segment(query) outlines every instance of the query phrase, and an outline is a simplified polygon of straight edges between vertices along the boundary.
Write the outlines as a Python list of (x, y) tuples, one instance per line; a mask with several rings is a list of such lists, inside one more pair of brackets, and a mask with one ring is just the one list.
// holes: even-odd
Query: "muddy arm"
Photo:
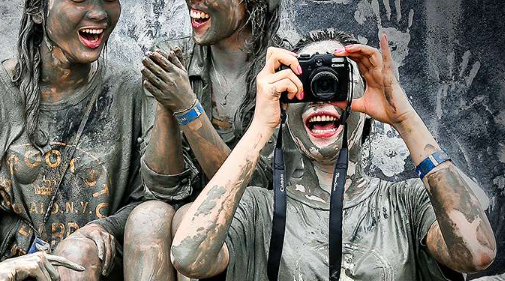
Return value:
[(230, 154), (230, 149), (222, 139), (212, 125), (207, 115), (204, 113), (196, 120), (183, 127), (183, 131), (191, 147), (193, 152), (196, 157), (206, 176), (210, 179), (214, 176), (226, 159)]
[[(423, 182), (428, 192), (437, 220), (432, 226), (427, 234), (426, 241), (430, 254), (440, 263), (458, 272), (469, 273), (486, 269), (493, 261), (496, 254), (496, 241), (488, 219), (479, 201), (473, 192), (471, 186), (476, 185), (451, 162), (445, 162), (435, 168), (423, 178)], [(413, 161), (416, 166), (427, 157), (440, 148), (435, 140), (419, 116), (413, 111), (411, 115), (399, 124), (394, 125), (409, 148)]]
[[(150, 140), (145, 152), (145, 162), (148, 167), (159, 174), (169, 175), (178, 174), (183, 172), (184, 164), (182, 145), (182, 141), (178, 124), (172, 113), (168, 110), (158, 104), (156, 111), (154, 126), (151, 132)], [(166, 160), (170, 158), (170, 162)]]
[(174, 239), (171, 253), (174, 266), (180, 273), (193, 278), (205, 278), (214, 276), (224, 271), (229, 264), (229, 255), (225, 240), (235, 212), (246, 187), (253, 173), (262, 149), (272, 133), (270, 129), (253, 124), (221, 167), (190, 208), (184, 218)]

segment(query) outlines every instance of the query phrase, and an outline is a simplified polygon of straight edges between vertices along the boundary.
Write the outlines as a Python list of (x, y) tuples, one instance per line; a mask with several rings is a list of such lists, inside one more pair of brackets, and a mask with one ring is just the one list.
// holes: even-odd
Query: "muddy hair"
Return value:
[(246, 49), (248, 53), (248, 60), (251, 64), (246, 76), (247, 90), (244, 98), (235, 115), (234, 122), (234, 126), (235, 134), (239, 137), (243, 136), (249, 125), (252, 120), (255, 107), (256, 87), (256, 76), (261, 71), (264, 66), (268, 47), (280, 47), (286, 44), (277, 34), (280, 24), (280, 8), (269, 11), (269, 0), (243, 0), (247, 10), (248, 18), (246, 25), (250, 27), (252, 35), (250, 39), (246, 42)]
[[(36, 147), (39, 147), (37, 140), (38, 122), (41, 92), (40, 87), (41, 61), (40, 46), (44, 39), (44, 33), (48, 2), (47, 0), (26, 0), (25, 2), (17, 46), (17, 61), (12, 81), (19, 89), (23, 99), (25, 107), (26, 128), (29, 139)], [(37, 24), (33, 18), (39, 15), (42, 19), (42, 24)]]
[[(295, 52), (299, 52), (303, 48), (313, 43), (324, 41), (338, 41), (344, 46), (355, 44), (359, 43), (352, 35), (342, 31), (338, 31), (332, 28), (327, 29), (311, 31), (307, 35), (303, 36), (300, 40), (295, 46), (293, 50)], [(372, 121), (370, 118), (366, 118), (363, 130), (362, 137), (362, 143), (364, 143), (371, 133)]]

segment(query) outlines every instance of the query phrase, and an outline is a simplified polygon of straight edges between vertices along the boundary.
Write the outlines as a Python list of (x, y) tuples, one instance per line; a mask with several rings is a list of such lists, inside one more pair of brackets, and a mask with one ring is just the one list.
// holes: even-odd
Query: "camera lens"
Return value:
[(313, 78), (311, 82), (311, 88), (314, 95), (315, 96), (322, 100), (331, 100), (336, 93), (337, 93), (339, 80), (337, 76), (331, 72), (327, 71), (323, 71), (316, 74)]

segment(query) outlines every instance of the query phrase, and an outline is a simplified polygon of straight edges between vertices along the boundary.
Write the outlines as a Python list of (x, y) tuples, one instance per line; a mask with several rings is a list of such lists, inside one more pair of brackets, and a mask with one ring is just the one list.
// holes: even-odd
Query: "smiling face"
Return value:
[(65, 56), (70, 62), (77, 63), (90, 63), (96, 61), (99, 57), (109, 37), (116, 25), (119, 19), (121, 11), (121, 6), (119, 0), (49, 0), (46, 27), (47, 35), (52, 43), (56, 46), (61, 49)]
[(193, 37), (196, 43), (200, 45), (212, 45), (231, 36), (241, 28), (244, 26), (247, 20), (247, 13), (244, 0), (186, 0), (189, 9), (193, 31)]
[[(316, 102), (314, 103), (306, 103), (290, 104), (287, 111), (288, 117), (287, 122), (289, 130), (295, 142), (303, 154), (315, 161), (323, 163), (333, 163), (337, 157), (342, 145), (343, 126), (338, 124), (343, 110), (332, 103)], [(362, 113), (352, 112), (347, 120), (349, 147), (360, 143), (365, 117)], [(336, 48), (343, 47), (338, 41), (321, 41), (309, 45), (302, 49), (299, 53), (313, 54), (317, 52), (321, 53), (334, 51)], [(356, 66), (353, 62), (354, 72), (354, 98), (362, 97), (364, 91), (363, 83)]]

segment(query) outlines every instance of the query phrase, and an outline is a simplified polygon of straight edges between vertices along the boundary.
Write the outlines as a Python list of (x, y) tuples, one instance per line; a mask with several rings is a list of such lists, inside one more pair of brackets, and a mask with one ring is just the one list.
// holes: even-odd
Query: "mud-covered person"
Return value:
[[(495, 239), (487, 218), (471, 188), (472, 183), (452, 162), (446, 161), (435, 167), (422, 180), (416, 179), (393, 183), (364, 175), (361, 160), (362, 134), (366, 115), (396, 128), (409, 148), (414, 164), (418, 165), (440, 148), (408, 100), (394, 74), (392, 60), (386, 37), (381, 37), (381, 50), (358, 44), (347, 35), (331, 31), (315, 32), (300, 44), (299, 52), (307, 54), (333, 52), (338, 56), (347, 56), (356, 62), (366, 84), (366, 90), (356, 68), (354, 80), (355, 89), (351, 115), (348, 119), (349, 166), (345, 187), (343, 229), (343, 260), (340, 280), (463, 280), (462, 273), (476, 272), (489, 266), (495, 256)], [(299, 63), (295, 56), (283, 49), (271, 49), (264, 69), (257, 77), (258, 90), (254, 118), (250, 127), (220, 169), (188, 210), (174, 238), (171, 255), (175, 268), (185, 275), (197, 278), (210, 277), (226, 270), (228, 280), (267, 280), (267, 260), (272, 228), (273, 192), (260, 187), (246, 187), (263, 147), (280, 121), (279, 98), (282, 92), (288, 92), (289, 98), (302, 98), (303, 86), (296, 74)], [(286, 230), (278, 280), (328, 280), (329, 201), (334, 165), (342, 144), (342, 126), (336, 126), (345, 105), (341, 103), (314, 102), (287, 105), (287, 125), (303, 156), (304, 172), (301, 181), (287, 187), (287, 198)], [(281, 64), (290, 66), (291, 70), (276, 71)]]
[[(161, 201), (180, 206), (194, 199), (223, 163), (250, 123), (254, 109), (256, 92), (255, 77), (262, 68), (268, 47), (282, 45), (282, 41), (276, 34), (279, 25), (280, 15), (279, 0), (186, 0), (193, 30), (192, 37), (162, 42), (143, 61), (144, 88), (156, 99), (150, 98), (154, 120), (149, 122), (154, 126), (146, 133), (151, 136), (146, 138), (148, 145), (142, 161), (141, 173), (149, 196), (160, 201), (147, 202), (137, 208), (130, 217), (126, 228), (125, 263), (131, 264), (125, 275), (127, 280), (140, 280), (149, 276), (155, 280), (174, 274), (168, 258), (171, 240), (170, 233), (174, 232), (187, 207), (181, 207), (171, 222), (175, 209)], [(254, 185), (269, 187), (271, 181), (271, 154), (274, 141), (264, 150), (255, 170)], [(189, 150), (189, 164), (184, 164), (180, 130), (185, 134), (185, 152)], [(288, 163), (301, 163), (299, 154), (287, 153)], [(297, 150), (286, 134), (287, 152)], [(195, 165), (199, 175), (198, 179), (194, 178), (190, 168), (191, 163)], [(288, 168), (288, 176), (295, 167), (291, 164)]]
[[(115, 270), (121, 271), (122, 265), (120, 251), (124, 227), (128, 216), (142, 192), (139, 169), (140, 157), (137, 140), (141, 135), (141, 105), (143, 93), (138, 75), (99, 58), (120, 16), (121, 5), (119, 0), (25, 0), (16, 58), (1, 59), (0, 74), (0, 247), (0, 280), (22, 280), (29, 276), (44, 280), (97, 280)], [(41, 253), (28, 254), (33, 250), (46, 249), (65, 259)], [(84, 272), (73, 271), (80, 268), (69, 264), (67, 259), (86, 267)], [(110, 276), (122, 278), (121, 272)], [(73, 270), (54, 266), (65, 265)]]

